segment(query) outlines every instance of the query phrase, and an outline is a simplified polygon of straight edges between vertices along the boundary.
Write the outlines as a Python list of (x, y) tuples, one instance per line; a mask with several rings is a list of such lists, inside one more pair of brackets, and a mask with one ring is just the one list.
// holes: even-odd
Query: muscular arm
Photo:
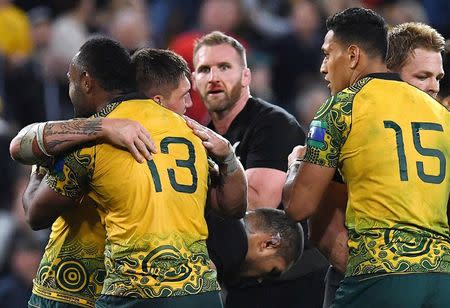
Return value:
[(345, 224), (345, 214), (347, 199), (347, 189), (345, 184), (332, 181), (328, 187), (316, 213), (311, 218), (309, 222), (310, 232), (310, 238), (327, 258), (331, 264), (337, 268), (341, 273), (345, 273), (348, 255), (348, 233)]
[(60, 214), (65, 210), (76, 205), (75, 201), (67, 197), (62, 196), (49, 188), (45, 182), (43, 182), (44, 175), (37, 172), (32, 172), (27, 188), (25, 190), (22, 198), (25, 215), (27, 221), (33, 230), (44, 229), (50, 227)]
[(240, 163), (236, 158), (236, 171), (228, 172), (228, 166), (224, 164), (219, 164), (219, 178), (217, 186), (210, 188), (210, 204), (212, 208), (227, 216), (238, 218), (242, 218), (245, 214), (247, 207), (247, 182), (244, 170)]
[[(88, 119), (78, 119), (63, 121), (40, 123), (30, 125), (21, 130), (17, 136), (11, 141), (10, 148), (10, 153), (13, 159), (25, 164), (30, 164), (43, 163), (51, 156), (58, 155), (66, 152), (75, 147), (93, 142), (98, 143), (106, 142), (122, 148), (126, 148), (140, 163), (147, 159), (151, 159), (151, 153), (156, 153), (156, 148), (150, 138), (149, 134), (139, 123), (125, 119), (93, 118)], [(41, 124), (44, 129), (39, 129)]]
[(282, 190), (286, 177), (286, 173), (277, 169), (267, 168), (250, 168), (245, 171), (248, 179), (248, 189), (249, 209), (264, 208), (270, 207), (271, 208), (277, 208), (281, 202)]
[[(294, 176), (291, 184), (288, 183), (284, 188), (283, 200), (285, 205), (286, 214), (292, 219), (296, 221), (300, 221), (313, 215), (318, 209), (321, 199), (334, 175), (335, 168), (324, 167), (306, 162), (301, 162), (298, 166), (298, 173), (288, 174), (288, 180)], [(293, 170), (288, 172), (290, 173), (296, 171)]]

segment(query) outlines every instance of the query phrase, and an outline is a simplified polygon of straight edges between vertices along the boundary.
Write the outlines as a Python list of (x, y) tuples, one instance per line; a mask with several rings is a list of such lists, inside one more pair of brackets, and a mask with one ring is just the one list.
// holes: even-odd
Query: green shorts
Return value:
[(400, 308), (404, 307), (413, 308), (426, 307), (433, 308), (450, 307), (450, 274), (446, 273), (411, 273), (409, 274), (391, 274), (361, 277), (346, 277), (341, 283), (339, 288), (336, 293), (335, 301), (331, 307), (336, 308), (344, 307), (349, 308), (353, 307), (358, 308), (364, 307)]
[(28, 302), (28, 307), (31, 308), (73, 308), (78, 307), (76, 308), (83, 307), (88, 307), (86, 306), (80, 306), (72, 304), (57, 301), (48, 299), (37, 295), (36, 294), (32, 294), (29, 301)]
[(156, 298), (142, 299), (123, 297), (111, 296), (103, 295), (97, 300), (96, 305), (97, 308), (107, 308), (112, 307), (129, 308), (133, 307), (152, 308), (196, 308), (200, 307), (207, 308), (224, 308), (218, 291), (213, 291), (193, 295)]

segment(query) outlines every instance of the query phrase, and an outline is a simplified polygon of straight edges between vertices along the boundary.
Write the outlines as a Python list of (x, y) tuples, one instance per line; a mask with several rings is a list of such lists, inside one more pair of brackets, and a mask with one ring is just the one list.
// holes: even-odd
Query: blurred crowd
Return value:
[[(303, 127), (307, 128), (317, 108), (330, 94), (319, 71), (323, 55), (320, 50), (325, 32), (325, 17), (349, 7), (362, 6), (374, 9), (380, 13), (390, 25), (411, 21), (418, 21), (426, 23), (437, 29), (445, 38), (450, 38), (450, 1), (446, 0), (111, 0), (68, 0), (62, 1), (0, 0), (0, 227), (0, 302), (5, 303), (23, 300), (25, 306), (30, 294), (32, 283), (44, 246), (47, 241), (48, 232), (32, 232), (24, 220), (21, 198), (30, 171), (10, 159), (8, 150), (9, 142), (19, 129), (33, 122), (72, 118), (73, 112), (68, 95), (67, 68), (72, 57), (87, 38), (96, 33), (106, 34), (119, 41), (132, 52), (142, 47), (169, 48), (183, 56), (192, 67), (193, 44), (197, 38), (213, 30), (220, 30), (237, 38), (247, 48), (249, 64), (252, 74), (252, 94), (284, 108), (295, 116)], [(209, 122), (208, 114), (197, 94), (192, 93), (194, 105), (186, 114), (205, 124)], [(446, 77), (441, 84), (442, 97), (449, 95), (450, 86)]]

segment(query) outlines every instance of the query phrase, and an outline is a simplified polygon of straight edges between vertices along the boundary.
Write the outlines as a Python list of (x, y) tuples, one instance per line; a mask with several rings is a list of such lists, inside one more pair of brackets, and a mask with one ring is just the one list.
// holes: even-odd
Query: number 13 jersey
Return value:
[(348, 200), (346, 216), (346, 223), (349, 233), (349, 258), (346, 276), (381, 273), (408, 272), (450, 272), (450, 253), (449, 230), (447, 218), (447, 206), (450, 184), (450, 113), (427, 94), (403, 82), (395, 74), (371, 74), (329, 99), (319, 110), (311, 124), (307, 143), (308, 149), (305, 158), (308, 162), (330, 167), (338, 167), (348, 186)]
[(126, 118), (138, 121), (149, 131), (158, 149), (152, 160), (141, 164), (136, 162), (128, 152), (103, 144), (81, 149), (65, 157), (56, 174), (48, 181), (51, 187), (66, 196), (79, 197), (85, 193), (98, 204), (98, 211), (106, 229), (105, 263), (107, 272), (102, 294), (127, 297), (146, 298), (179, 296), (200, 293), (219, 289), (215, 271), (211, 269), (205, 241), (208, 235), (204, 214), (208, 185), (208, 166), (206, 152), (200, 139), (196, 137), (181, 117), (149, 100), (128, 100), (110, 104), (97, 115), (110, 118)]

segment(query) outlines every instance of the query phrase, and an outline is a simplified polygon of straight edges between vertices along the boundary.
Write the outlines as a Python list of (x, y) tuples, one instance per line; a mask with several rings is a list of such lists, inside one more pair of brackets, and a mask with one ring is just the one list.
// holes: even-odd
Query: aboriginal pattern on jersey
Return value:
[(351, 92), (341, 92), (330, 98), (322, 105), (311, 123), (307, 139), (307, 148), (304, 161), (315, 164), (328, 167), (336, 168), (338, 164), (340, 149), (344, 143), (350, 130), (352, 104), (355, 93)]
[(404, 227), (404, 225), (397, 225), (389, 229), (370, 229), (358, 233), (353, 230), (349, 230), (349, 262), (347, 266), (346, 276), (351, 276), (367, 274), (378, 274), (394, 272), (410, 272), (414, 273), (427, 272), (450, 272), (450, 247), (447, 239), (434, 233), (421, 229)]
[(104, 267), (104, 260), (102, 257), (92, 258), (92, 256), (103, 256), (97, 243), (84, 242), (78, 239), (73, 239), (69, 241), (65, 241), (57, 256), (51, 255), (55, 252), (51, 250), (45, 253), (41, 262), (34, 282), (33, 293), (45, 298), (62, 302), (88, 307), (94, 307), (96, 298), (100, 295), (106, 274)]
[(55, 161), (54, 167), (50, 171), (50, 176), (46, 176), (45, 179), (48, 186), (60, 194), (72, 198), (77, 198), (81, 196), (88, 183), (92, 177), (95, 163), (95, 156), (93, 157), (85, 154), (81, 154), (81, 150), (71, 153)]
[(141, 298), (170, 297), (196, 294), (220, 289), (216, 279), (216, 272), (210, 268), (210, 260), (207, 250), (205, 241), (191, 241), (182, 235), (169, 234), (165, 236), (159, 235), (150, 235), (144, 240), (140, 239), (139, 248), (142, 252), (136, 252), (130, 243), (129, 253), (123, 251), (121, 256), (111, 257), (111, 250), (115, 248), (108, 242), (105, 251), (105, 263), (109, 278), (105, 279), (103, 294), (118, 296)]

